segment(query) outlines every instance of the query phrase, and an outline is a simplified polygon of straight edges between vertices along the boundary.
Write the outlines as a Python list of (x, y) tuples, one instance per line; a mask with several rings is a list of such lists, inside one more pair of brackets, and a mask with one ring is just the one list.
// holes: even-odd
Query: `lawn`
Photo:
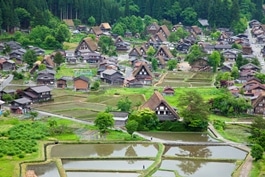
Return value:
[(74, 75), (74, 70), (70, 68), (69, 68), (64, 64), (60, 66), (60, 71), (59, 69), (56, 73), (56, 77), (55, 75), (56, 79), (63, 77), (61, 76), (68, 76), (73, 77)]

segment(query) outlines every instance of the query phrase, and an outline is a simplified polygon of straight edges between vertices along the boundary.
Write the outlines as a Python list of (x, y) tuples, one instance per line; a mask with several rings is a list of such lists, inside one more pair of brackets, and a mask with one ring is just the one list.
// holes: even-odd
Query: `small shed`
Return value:
[(163, 91), (162, 94), (164, 95), (171, 96), (175, 94), (175, 90), (171, 87), (170, 86), (166, 86)]
[(86, 91), (88, 90), (90, 85), (90, 81), (89, 78), (88, 78), (84, 76), (79, 76), (75, 78), (74, 79), (74, 88), (76, 91), (79, 90), (86, 90)]
[(127, 112), (111, 112), (109, 113), (113, 114), (113, 118), (115, 122), (114, 126), (117, 127), (124, 127), (127, 121), (129, 113)]

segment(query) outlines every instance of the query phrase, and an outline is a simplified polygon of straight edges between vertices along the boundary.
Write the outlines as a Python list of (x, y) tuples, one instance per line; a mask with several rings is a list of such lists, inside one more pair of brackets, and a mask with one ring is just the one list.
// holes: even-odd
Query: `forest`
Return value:
[(15, 26), (24, 29), (33, 28), (34, 26), (41, 25), (47, 25), (51, 19), (51, 16), (55, 16), (59, 19), (76, 19), (79, 23), (88, 24), (88, 17), (94, 17), (97, 25), (103, 22), (108, 22), (112, 25), (122, 17), (134, 16), (143, 17), (147, 15), (159, 21), (166, 20), (174, 24), (181, 22), (185, 25), (192, 25), (197, 22), (197, 18), (208, 19), (211, 27), (228, 27), (233, 28), (249, 20), (254, 19), (265, 22), (262, 5), (264, 0), (143, 0), (63, 0), (0, 0), (0, 24), (1, 28), (11, 33)]

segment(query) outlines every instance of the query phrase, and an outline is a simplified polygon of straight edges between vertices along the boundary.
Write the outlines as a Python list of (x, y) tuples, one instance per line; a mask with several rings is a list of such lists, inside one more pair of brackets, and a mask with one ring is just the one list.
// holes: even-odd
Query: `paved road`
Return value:
[(253, 51), (253, 55), (256, 56), (256, 57), (259, 61), (261, 65), (261, 69), (260, 71), (261, 73), (265, 73), (265, 64), (263, 56), (261, 54), (261, 50), (263, 47), (264, 46), (260, 44), (256, 44), (256, 39), (252, 36), (251, 32), (251, 28), (250, 30), (249, 25), (246, 31), (246, 33), (248, 36), (249, 41)]
[(13, 79), (13, 75), (11, 74), (7, 77), (9, 78), (4, 79), (0, 84), (0, 91), (4, 90), (4, 89), (8, 84), (9, 86), (9, 84)]

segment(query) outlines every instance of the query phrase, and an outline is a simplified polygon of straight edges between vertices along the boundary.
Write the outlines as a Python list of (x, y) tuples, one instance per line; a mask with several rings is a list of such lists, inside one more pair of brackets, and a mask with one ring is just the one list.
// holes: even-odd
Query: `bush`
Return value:
[(8, 117), (10, 115), (10, 111), (8, 110), (6, 110), (3, 114), (4, 117)]
[(20, 158), (24, 158), (26, 156), (23, 154), (19, 154), (18, 157)]
[(2, 158), (4, 156), (1, 152), (0, 154), (0, 158)]
[(224, 121), (218, 120), (214, 120), (213, 125), (215, 129), (220, 130), (224, 130), (226, 125)]

